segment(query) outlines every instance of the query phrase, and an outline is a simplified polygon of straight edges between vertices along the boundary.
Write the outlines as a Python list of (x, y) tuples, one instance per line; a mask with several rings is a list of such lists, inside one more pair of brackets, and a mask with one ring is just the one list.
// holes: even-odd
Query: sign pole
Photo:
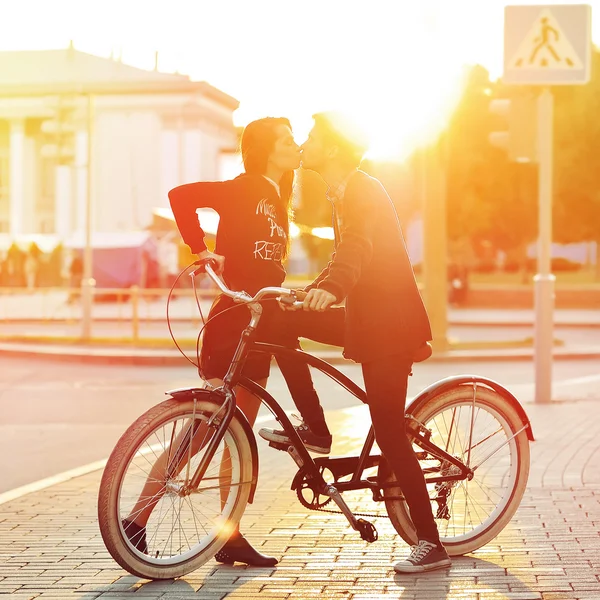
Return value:
[(585, 85), (590, 81), (592, 49), (591, 38), (591, 5), (522, 5), (505, 7), (504, 36), (504, 64), (503, 83), (511, 85), (544, 85), (538, 99), (539, 224), (538, 251), (538, 272), (534, 278), (535, 306), (534, 349), (535, 377), (535, 403), (548, 403), (552, 401), (553, 322), (555, 278), (551, 271), (552, 219), (553, 99), (549, 85)]
[(446, 217), (445, 140), (443, 136), (437, 145), (423, 149), (421, 157), (421, 186), (423, 201), (423, 220), (424, 240), (423, 273), (425, 292), (425, 304), (430, 319), (433, 338), (432, 344), (435, 352), (446, 352), (449, 346), (447, 337), (448, 321), (447, 312), (448, 296), (447, 230)]
[(539, 195), (538, 272), (534, 278), (535, 303), (534, 352), (535, 374), (535, 403), (548, 403), (552, 401), (553, 320), (555, 277), (551, 271), (552, 219), (552, 182), (553, 170), (552, 159), (553, 137), (553, 97), (549, 88), (545, 87), (538, 98), (538, 145), (539, 167)]

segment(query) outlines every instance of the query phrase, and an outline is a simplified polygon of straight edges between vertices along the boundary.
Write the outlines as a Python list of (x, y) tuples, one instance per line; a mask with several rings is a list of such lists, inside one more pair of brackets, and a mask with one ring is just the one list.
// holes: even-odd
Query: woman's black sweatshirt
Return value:
[(228, 286), (235, 291), (243, 290), (251, 294), (266, 286), (280, 286), (285, 278), (285, 272), (282, 261), (287, 244), (287, 214), (275, 185), (263, 176), (243, 174), (232, 180), (220, 182), (201, 182), (182, 185), (171, 190), (168, 195), (178, 228), (185, 242), (194, 254), (206, 250), (205, 235), (198, 220), (197, 208), (213, 208), (220, 216), (215, 252), (226, 257), (223, 276)]

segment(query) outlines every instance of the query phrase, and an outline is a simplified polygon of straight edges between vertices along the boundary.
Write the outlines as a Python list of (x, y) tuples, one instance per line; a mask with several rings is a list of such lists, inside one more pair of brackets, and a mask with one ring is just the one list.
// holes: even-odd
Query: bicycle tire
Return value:
[[(252, 458), (250, 442), (242, 425), (235, 414), (219, 447), (226, 445), (231, 458), (232, 472), (241, 483), (234, 483), (233, 474), (225, 507), (221, 507), (222, 514), (215, 517), (215, 525), (208, 531), (205, 527), (206, 536), (180, 555), (161, 558), (149, 549), (149, 554), (144, 554), (131, 543), (124, 531), (122, 524), (123, 515), (121, 504), (121, 495), (129, 467), (144, 451), (143, 446), (164, 425), (180, 418), (191, 420), (193, 415), (199, 420), (206, 420), (222, 406), (208, 400), (198, 400), (194, 408), (194, 400), (176, 400), (171, 398), (152, 408), (142, 415), (130, 426), (117, 443), (106, 465), (99, 488), (98, 507), (98, 517), (101, 534), (108, 551), (117, 563), (131, 574), (148, 579), (169, 579), (183, 576), (197, 569), (213, 557), (224, 544), (242, 516), (247, 503), (252, 483)], [(166, 490), (174, 483), (165, 482), (161, 491), (159, 504), (169, 495)], [(193, 509), (192, 494), (188, 498), (196, 531), (199, 535)], [(184, 502), (180, 500), (178, 518), (182, 527), (181, 516)], [(161, 521), (156, 527), (157, 533), (162, 525)], [(215, 486), (204, 488), (213, 492)], [(163, 451), (170, 450), (165, 444)], [(171, 540), (176, 537), (171, 531)], [(173, 433), (177, 425), (172, 425)], [(181, 546), (181, 529), (179, 535)], [(202, 490), (197, 495), (202, 496)]]
[[(432, 499), (432, 507), (442, 542), (451, 556), (460, 556), (480, 548), (496, 537), (505, 527), (518, 508), (527, 484), (530, 462), (530, 452), (527, 434), (524, 430), (501, 447), (502, 439), (495, 439), (494, 443), (501, 448), (489, 460), (507, 448), (501, 458), (505, 464), (500, 464), (494, 476), (490, 472), (490, 482), (486, 484), (479, 483), (487, 470), (476, 469), (472, 483), (466, 480), (453, 485), (446, 504), (451, 504), (450, 514), (454, 513), (458, 519), (461, 515), (457, 490), (461, 489), (465, 500), (463, 533), (455, 535), (458, 524), (451, 527), (448, 518), (439, 518), (437, 502)], [(522, 421), (515, 410), (498, 392), (482, 386), (475, 388), (471, 385), (459, 385), (433, 397), (412, 415), (432, 431), (431, 441), (443, 448), (444, 435), (440, 432), (443, 415), (450, 411), (459, 422), (462, 416), (456, 417), (456, 412), (474, 405), (477, 412), (471, 408), (477, 419), (481, 413), (487, 414), (499, 424), (507, 439), (523, 427)], [(418, 541), (406, 501), (397, 498), (385, 501), (386, 510), (395, 529), (406, 542), (412, 545)], [(471, 499), (472, 511), (477, 513), (485, 507), (486, 487), (499, 497), (497, 504), (492, 507), (489, 493), (490, 511), (488, 518), (467, 532), (466, 522), (469, 511), (469, 485), (484, 503)], [(378, 475), (381, 482), (396, 482), (386, 461), (382, 461)], [(399, 486), (385, 489), (384, 495), (397, 496), (401, 494)], [(437, 493), (435, 484), (427, 484), (431, 496)], [(492, 439), (487, 440), (482, 436), (484, 442), (467, 444), (471, 449)], [(464, 460), (456, 450), (455, 443), (450, 454)], [(446, 428), (446, 438), (452, 437), (452, 426)], [(495, 447), (485, 444), (485, 450), (489, 453)], [(471, 414), (467, 413), (464, 421), (470, 421)], [(478, 451), (480, 459), (484, 453)], [(479, 504), (479, 509), (475, 508), (475, 504)]]

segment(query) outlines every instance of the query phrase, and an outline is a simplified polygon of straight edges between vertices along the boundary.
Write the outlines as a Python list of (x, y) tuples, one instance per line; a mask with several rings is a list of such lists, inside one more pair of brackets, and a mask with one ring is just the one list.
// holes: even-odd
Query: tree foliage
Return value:
[(592, 55), (592, 75), (590, 83), (586, 85), (557, 87), (553, 89), (554, 102), (554, 237), (558, 242), (600, 241), (600, 157), (600, 60), (600, 50), (596, 49)]

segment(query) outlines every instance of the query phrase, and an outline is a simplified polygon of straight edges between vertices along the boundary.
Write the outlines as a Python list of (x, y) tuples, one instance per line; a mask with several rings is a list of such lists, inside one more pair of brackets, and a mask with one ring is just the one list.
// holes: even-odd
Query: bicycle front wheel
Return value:
[(132, 574), (148, 579), (168, 579), (182, 576), (200, 567), (216, 554), (227, 540), (243, 514), (252, 485), (252, 457), (250, 443), (242, 425), (235, 415), (209, 464), (201, 483), (193, 490), (188, 485), (217, 427), (207, 422), (222, 406), (209, 400), (177, 400), (169, 399), (154, 407), (138, 419), (124, 434), (113, 451), (106, 466), (100, 486), (98, 511), (100, 530), (107, 548), (117, 563)]
[[(420, 408), (413, 416), (431, 430), (431, 442), (474, 469), (473, 480), (451, 481), (427, 484), (433, 511), (442, 542), (451, 556), (459, 556), (478, 549), (496, 537), (513, 516), (519, 505), (526, 487), (530, 462), (529, 443), (522, 421), (512, 406), (497, 392), (484, 386), (460, 385), (434, 397)], [(384, 496), (396, 497), (385, 501), (387, 512), (395, 528), (406, 542), (416, 544), (417, 538), (407, 505), (399, 487), (385, 489)], [(419, 461), (427, 476), (459, 474), (459, 470), (446, 461), (428, 455)], [(381, 482), (396, 482), (387, 464), (382, 462), (379, 474)], [(415, 452), (423, 451), (415, 445)]]

